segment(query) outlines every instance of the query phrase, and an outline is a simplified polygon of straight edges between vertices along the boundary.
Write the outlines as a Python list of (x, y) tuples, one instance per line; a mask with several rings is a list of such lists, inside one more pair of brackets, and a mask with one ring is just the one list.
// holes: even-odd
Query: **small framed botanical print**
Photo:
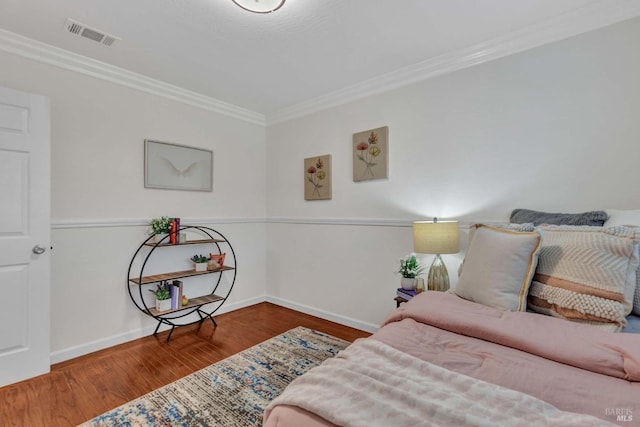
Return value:
[(304, 194), (305, 200), (326, 200), (332, 198), (331, 156), (332, 155), (321, 155), (304, 159)]
[(389, 128), (386, 126), (353, 134), (353, 181), (356, 182), (362, 181), (388, 178), (388, 140)]

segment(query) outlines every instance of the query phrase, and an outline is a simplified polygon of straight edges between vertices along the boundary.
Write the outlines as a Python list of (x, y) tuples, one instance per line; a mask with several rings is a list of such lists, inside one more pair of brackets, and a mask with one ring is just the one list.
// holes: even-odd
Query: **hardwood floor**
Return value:
[(215, 317), (219, 327), (214, 328), (211, 322), (205, 322), (198, 332), (196, 325), (176, 328), (169, 343), (165, 342), (167, 332), (133, 341), (51, 366), (51, 373), (5, 387), (0, 389), (0, 426), (50, 427), (75, 426), (104, 412), (229, 356), (297, 326), (303, 326), (351, 341), (371, 334), (268, 303), (261, 303)]

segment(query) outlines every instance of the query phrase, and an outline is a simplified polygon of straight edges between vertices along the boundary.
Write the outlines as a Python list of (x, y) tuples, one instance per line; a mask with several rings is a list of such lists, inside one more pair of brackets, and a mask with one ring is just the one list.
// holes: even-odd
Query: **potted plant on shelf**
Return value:
[(154, 293), (156, 297), (156, 309), (160, 312), (167, 311), (171, 309), (171, 298), (169, 286), (168, 282), (163, 281), (158, 284), (156, 290), (149, 290)]
[(195, 271), (207, 271), (207, 265), (210, 259), (210, 258), (200, 254), (198, 254), (191, 257), (191, 262), (192, 260), (195, 264)]
[(171, 226), (171, 218), (165, 216), (160, 217), (152, 219), (150, 224), (151, 228), (151, 234), (155, 235), (154, 239), (156, 243), (163, 241), (167, 236), (170, 232)]
[(402, 275), (401, 282), (401, 288), (409, 290), (414, 289), (415, 285), (415, 279), (424, 271), (424, 266), (421, 266), (414, 253), (413, 253), (400, 259), (400, 268), (397, 272)]

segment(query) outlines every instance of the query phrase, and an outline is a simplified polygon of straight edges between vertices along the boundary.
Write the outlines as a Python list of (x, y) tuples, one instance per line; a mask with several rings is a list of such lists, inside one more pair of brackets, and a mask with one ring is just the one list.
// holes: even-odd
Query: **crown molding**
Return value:
[(173, 85), (99, 61), (1, 29), (0, 30), (0, 50), (40, 62), (100, 79), (193, 106), (258, 125), (265, 126), (266, 120), (263, 114), (246, 109)]
[(567, 38), (629, 19), (640, 16), (640, 0), (598, 0), (586, 6), (538, 24), (475, 45), (471, 47), (450, 52), (359, 83), (331, 93), (281, 109), (272, 114), (267, 114), (267, 126), (280, 123), (367, 97), (405, 86), (430, 78), (466, 68)]
[(264, 126), (273, 125), (431, 78), (483, 63), (629, 19), (640, 16), (640, 0), (597, 0), (584, 7), (512, 33), (477, 44), (471, 47), (447, 53), (315, 98), (279, 110), (266, 116), (260, 113), (231, 104), (173, 85), (62, 49), (4, 30), (0, 28), (0, 50), (54, 66), (97, 78), (254, 124)]

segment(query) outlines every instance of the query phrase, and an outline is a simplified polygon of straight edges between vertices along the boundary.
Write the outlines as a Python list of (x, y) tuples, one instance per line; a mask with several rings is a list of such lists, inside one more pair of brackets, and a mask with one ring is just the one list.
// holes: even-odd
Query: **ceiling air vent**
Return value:
[(68, 18), (65, 23), (64, 30), (69, 33), (89, 39), (107, 46), (112, 46), (116, 41), (121, 40), (120, 38), (109, 34), (101, 30), (89, 27), (86, 25), (77, 21)]

